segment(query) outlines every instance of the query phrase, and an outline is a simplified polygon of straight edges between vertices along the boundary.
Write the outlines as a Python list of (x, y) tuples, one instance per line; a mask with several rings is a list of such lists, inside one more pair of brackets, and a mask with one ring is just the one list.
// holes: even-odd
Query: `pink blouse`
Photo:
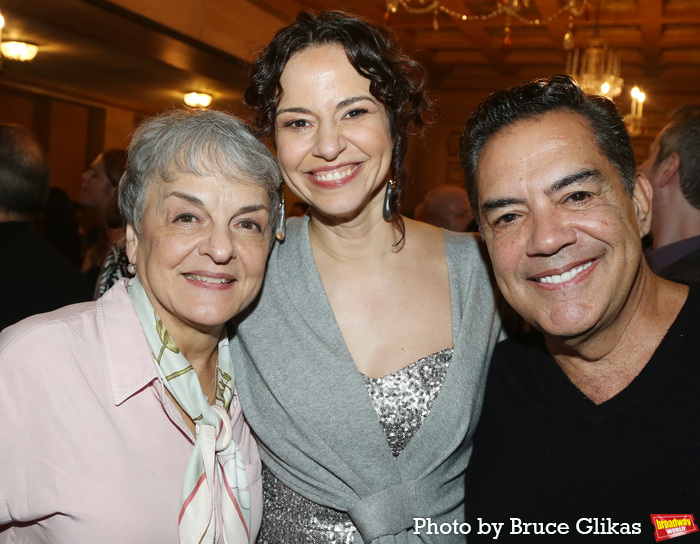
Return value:
[[(123, 283), (117, 284), (98, 301), (69, 306), (50, 313), (32, 317), (2, 331), (0, 339), (0, 543), (23, 543), (118, 544), (177, 544), (180, 484), (195, 441), (179, 412), (164, 393), (138, 319)], [(244, 420), (236, 394), (231, 409), (233, 436), (245, 456), (252, 498), (251, 542), (255, 541), (261, 518), (261, 467), (256, 445)]]

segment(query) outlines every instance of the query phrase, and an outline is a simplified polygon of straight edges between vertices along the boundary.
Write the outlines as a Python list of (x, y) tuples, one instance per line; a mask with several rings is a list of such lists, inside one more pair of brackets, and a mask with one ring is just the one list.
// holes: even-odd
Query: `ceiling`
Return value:
[[(218, 104), (238, 103), (252, 49), (238, 56), (120, 7), (123, 3), (104, 0), (0, 0), (0, 7), (7, 21), (2, 40), (19, 38), (39, 44), (41, 52), (33, 62), (4, 61), (0, 73), (0, 85), (50, 92), (56, 95), (126, 107), (146, 113), (158, 111), (180, 102), (183, 92), (194, 89), (209, 89)], [(503, 50), (505, 18), (501, 16), (479, 22), (455, 20), (443, 14), (438, 17), (438, 31), (434, 30), (433, 14), (411, 15), (399, 4), (398, 11), (389, 17), (389, 25), (399, 36), (406, 47), (430, 70), (432, 87), (442, 93), (473, 91), (485, 93), (529, 79), (564, 71), (565, 57), (562, 41), (569, 25), (567, 13), (546, 24), (526, 24), (514, 18), (510, 22), (512, 44), (509, 50)], [(593, 0), (589, 17), (573, 18), (575, 43), (582, 46), (597, 33), (619, 52), (626, 86), (639, 84), (659, 111), (674, 106), (663, 102), (669, 91), (695, 96), (700, 85), (700, 0)], [(383, 23), (386, 3), (382, 0), (258, 0), (249, 3), (269, 14), (280, 26), (291, 20), (298, 9), (306, 7), (315, 9), (334, 8), (354, 12)], [(499, 0), (439, 0), (443, 7), (464, 15), (483, 15), (492, 11)], [(566, 4), (566, 0), (532, 0), (520, 14), (528, 20), (545, 20)], [(251, 20), (242, 30), (248, 43), (260, 45), (270, 37), (259, 31), (257, 21)], [(232, 10), (238, 10), (245, 0), (228, 0)], [(421, 0), (413, 0), (410, 5), (419, 6)]]

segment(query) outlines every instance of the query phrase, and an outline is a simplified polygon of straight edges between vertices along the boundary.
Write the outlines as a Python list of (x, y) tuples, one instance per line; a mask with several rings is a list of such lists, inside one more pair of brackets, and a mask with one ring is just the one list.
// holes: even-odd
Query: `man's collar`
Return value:
[(700, 248), (700, 236), (696, 236), (690, 238), (684, 239), (662, 247), (648, 251), (644, 254), (647, 262), (654, 273), (657, 273), (677, 261), (696, 250)]

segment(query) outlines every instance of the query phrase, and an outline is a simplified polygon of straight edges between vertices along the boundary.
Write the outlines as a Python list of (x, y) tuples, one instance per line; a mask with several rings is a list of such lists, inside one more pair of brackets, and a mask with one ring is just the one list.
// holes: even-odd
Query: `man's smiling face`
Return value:
[(644, 213), (639, 220), (634, 207), (639, 203), (644, 210), (648, 209), (647, 178), (638, 178), (633, 197), (628, 196), (616, 168), (602, 153), (590, 126), (582, 116), (564, 111), (555, 111), (508, 126), (490, 138), (482, 150), (477, 171), (479, 202), (483, 235), (488, 247), (498, 284), (509, 303), (529, 322), (550, 336), (570, 338), (593, 334), (612, 325), (629, 302), (632, 289), (641, 269), (642, 259), (640, 238), (648, 228)]

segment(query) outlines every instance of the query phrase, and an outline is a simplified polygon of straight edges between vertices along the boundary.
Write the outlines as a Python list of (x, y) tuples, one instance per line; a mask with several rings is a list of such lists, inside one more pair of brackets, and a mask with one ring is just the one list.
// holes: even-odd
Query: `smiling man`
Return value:
[(535, 329), (524, 337), (512, 338), (497, 346), (486, 391), (485, 403), (467, 476), (467, 506), (473, 529), (470, 540), (493, 539), (481, 523), (506, 523), (498, 541), (519, 540), (548, 525), (564, 542), (589, 541), (592, 534), (653, 534), (649, 514), (692, 511), (700, 502), (700, 434), (698, 430), (700, 369), (698, 363), (700, 310), (697, 290), (654, 276), (643, 258), (641, 239), (650, 229), (652, 191), (648, 178), (635, 172), (635, 159), (625, 127), (612, 102), (600, 97), (587, 96), (565, 75), (493, 94), (472, 116), (462, 137), (460, 156), (466, 175), (467, 189), (491, 258), (497, 282), (509, 304)]

